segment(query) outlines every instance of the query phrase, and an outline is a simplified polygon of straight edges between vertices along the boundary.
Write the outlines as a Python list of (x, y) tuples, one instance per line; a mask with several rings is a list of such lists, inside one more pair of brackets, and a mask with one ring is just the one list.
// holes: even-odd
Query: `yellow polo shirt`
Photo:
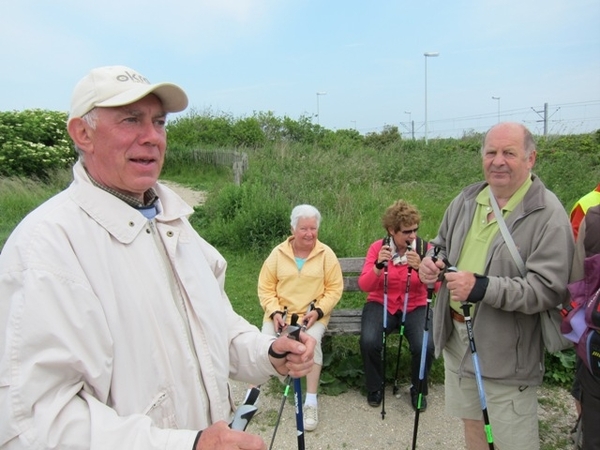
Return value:
[[(486, 259), (490, 246), (499, 231), (499, 227), (496, 217), (488, 223), (488, 216), (493, 210), (490, 201), (490, 190), (489, 185), (480, 192), (476, 198), (477, 205), (471, 226), (468, 232), (456, 266), (460, 271), (468, 271), (473, 273), (484, 274)], [(531, 177), (528, 177), (519, 189), (512, 196), (502, 210), (502, 215), (505, 220), (515, 208), (523, 199), (526, 193), (532, 184)], [(451, 299), (450, 304), (451, 308), (462, 314), (461, 302), (455, 301)]]

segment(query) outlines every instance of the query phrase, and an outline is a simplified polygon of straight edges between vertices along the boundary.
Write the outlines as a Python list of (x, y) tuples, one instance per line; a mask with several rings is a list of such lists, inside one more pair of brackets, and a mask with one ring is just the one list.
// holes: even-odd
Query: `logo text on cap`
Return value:
[(150, 84), (150, 81), (146, 78), (136, 73), (130, 73), (126, 71), (125, 74), (121, 74), (116, 77), (117, 81), (124, 82), (130, 81), (138, 83)]

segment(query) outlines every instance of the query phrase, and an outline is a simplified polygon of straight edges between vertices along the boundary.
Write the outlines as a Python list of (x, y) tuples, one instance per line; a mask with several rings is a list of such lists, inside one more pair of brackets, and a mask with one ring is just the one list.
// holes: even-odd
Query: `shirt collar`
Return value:
[(124, 194), (113, 189), (103, 185), (95, 180), (89, 173), (86, 168), (85, 170), (93, 185), (111, 194), (120, 199), (129, 205), (137, 209), (146, 206), (153, 205), (158, 198), (157, 194), (153, 188), (148, 189), (144, 194), (143, 202), (141, 202), (136, 198), (132, 196)]

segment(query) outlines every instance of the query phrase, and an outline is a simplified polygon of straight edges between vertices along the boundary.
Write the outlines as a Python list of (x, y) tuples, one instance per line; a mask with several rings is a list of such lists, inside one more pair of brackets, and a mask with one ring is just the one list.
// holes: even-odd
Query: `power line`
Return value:
[[(545, 124), (547, 128), (544, 132), (544, 122), (540, 122), (540, 117), (536, 109), (532, 106), (507, 110), (502, 110), (500, 115), (501, 121), (510, 121), (521, 122), (527, 125), (534, 134), (578, 134), (591, 132), (600, 129), (600, 100), (589, 100), (591, 101), (574, 102), (558, 104), (548, 104), (548, 109), (556, 112), (559, 118), (554, 118), (554, 114), (548, 114)], [(435, 137), (459, 137), (474, 133), (484, 133), (492, 126), (497, 123), (498, 113), (494, 112), (483, 113), (429, 121), (431, 135)], [(412, 131), (406, 134), (418, 138), (423, 136), (424, 122), (415, 121), (413, 117), (410, 124), (405, 121), (396, 122), (401, 128)], [(359, 128), (358, 131), (364, 134), (378, 133), (395, 124), (386, 124), (382, 126)]]
[[(546, 115), (540, 120), (539, 112), (532, 107), (501, 111), (501, 121), (514, 121), (526, 123), (535, 134), (579, 134), (593, 131), (600, 128), (600, 99), (591, 101), (575, 102), (560, 104), (544, 105)], [(497, 113), (484, 113), (445, 119), (430, 120), (432, 136), (445, 137), (458, 137), (462, 135), (487, 131), (495, 123), (498, 116)], [(560, 118), (554, 120), (553, 116), (557, 111), (561, 113)], [(537, 130), (541, 123), (542, 129)], [(550, 108), (553, 113), (548, 113)]]

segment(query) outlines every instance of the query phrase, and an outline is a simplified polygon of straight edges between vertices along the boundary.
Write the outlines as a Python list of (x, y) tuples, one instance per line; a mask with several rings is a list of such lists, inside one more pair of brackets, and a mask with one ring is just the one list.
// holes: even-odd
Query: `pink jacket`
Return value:
[[(360, 289), (368, 293), (367, 300), (377, 302), (383, 304), (384, 294), (384, 273), (383, 269), (378, 277), (374, 272), (373, 266), (377, 260), (378, 255), (382, 245), (382, 240), (380, 239), (371, 244), (367, 253), (361, 275), (359, 277), (358, 282)], [(408, 265), (399, 264), (395, 265), (389, 262), (388, 267), (387, 297), (388, 305), (387, 309), (390, 314), (395, 314), (403, 309), (407, 283), (408, 269)], [(425, 306), (427, 301), (427, 287), (420, 281), (417, 270), (411, 270), (410, 286), (407, 309), (407, 313), (420, 306)]]

